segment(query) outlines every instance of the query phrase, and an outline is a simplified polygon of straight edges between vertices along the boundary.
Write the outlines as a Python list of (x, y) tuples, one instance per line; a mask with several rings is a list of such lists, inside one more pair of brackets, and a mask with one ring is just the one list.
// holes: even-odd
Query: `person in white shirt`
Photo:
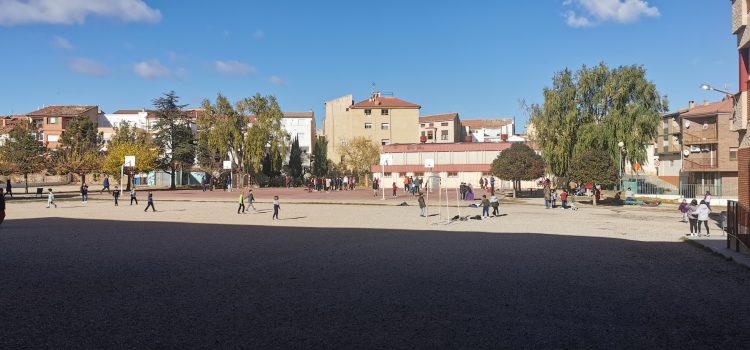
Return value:
[(499, 201), (496, 195), (494, 194), (492, 194), (490, 198), (490, 204), (493, 209), (492, 215), (495, 216), (499, 215)]
[(634, 194), (631, 188), (628, 188), (626, 192), (625, 193), (625, 200), (629, 200), (632, 201), (634, 198)]
[(704, 197), (703, 201), (704, 201), (706, 205), (709, 209), (710, 211), (710, 204), (712, 197), (710, 193), (710, 191), (707, 191)]
[(707, 206), (706, 202), (702, 200), (699, 205), (697, 209), (698, 223), (697, 227), (698, 231), (698, 236), (701, 237), (701, 224), (704, 224), (706, 231), (706, 236), (710, 238), (710, 233), (708, 223), (709, 215), (711, 211), (709, 207)]
[(53, 192), (51, 188), (48, 188), (48, 199), (47, 208), (49, 208), (53, 205), (56, 209), (58, 207), (54, 201), (54, 197), (55, 199)]

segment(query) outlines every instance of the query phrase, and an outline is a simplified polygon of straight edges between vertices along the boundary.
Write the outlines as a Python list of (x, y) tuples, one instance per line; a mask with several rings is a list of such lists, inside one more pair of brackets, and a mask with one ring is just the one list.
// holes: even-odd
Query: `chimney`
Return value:
[(695, 102), (694, 100), (690, 100), (688, 103), (688, 109), (692, 109), (695, 108)]
[(704, 106), (708, 106), (709, 105), (709, 101), (708, 100), (704, 100), (703, 105)]

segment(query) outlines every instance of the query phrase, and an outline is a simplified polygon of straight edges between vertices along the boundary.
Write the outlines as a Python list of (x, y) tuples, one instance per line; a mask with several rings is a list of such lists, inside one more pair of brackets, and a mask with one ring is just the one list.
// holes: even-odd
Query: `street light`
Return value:
[(618, 145), (619, 149), (620, 147), (620, 153), (619, 151), (620, 156), (619, 163), (619, 178), (620, 182), (618, 187), (622, 190), (622, 181), (624, 168), (623, 163), (624, 142), (619, 140)]
[(733, 94), (729, 92), (724, 90), (718, 89), (709, 84), (705, 84), (705, 83), (701, 85), (701, 89), (708, 91), (710, 90), (715, 91), (726, 94), (726, 95), (733, 96)]

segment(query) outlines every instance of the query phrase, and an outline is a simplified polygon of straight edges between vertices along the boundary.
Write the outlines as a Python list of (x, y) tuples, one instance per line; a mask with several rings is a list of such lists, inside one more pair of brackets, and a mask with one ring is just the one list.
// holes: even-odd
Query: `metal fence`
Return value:
[(744, 245), (746, 250), (750, 245), (750, 210), (736, 201), (729, 200), (727, 206), (727, 248), (732, 249), (731, 243), (733, 238), (735, 241), (735, 251), (740, 251), (740, 245)]
[(702, 198), (708, 191), (715, 198), (737, 198), (738, 194), (738, 190), (737, 185), (705, 184), (680, 184), (680, 195), (686, 198)]

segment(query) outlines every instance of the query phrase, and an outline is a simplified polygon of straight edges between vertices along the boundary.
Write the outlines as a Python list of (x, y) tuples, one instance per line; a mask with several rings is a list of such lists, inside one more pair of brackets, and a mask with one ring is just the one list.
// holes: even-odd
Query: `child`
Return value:
[(248, 194), (247, 198), (248, 208), (252, 208), (253, 211), (256, 211), (256, 209), (253, 204), (255, 199), (251, 189)]
[(568, 208), (567, 203), (568, 194), (567, 191), (563, 190), (562, 191), (560, 194), (561, 201), (562, 203), (562, 207), (563, 209), (567, 209)]
[(482, 209), (482, 216), (485, 217), (489, 217), (489, 209), (490, 203), (485, 194), (484, 196), (483, 194), (481, 203)]
[(240, 212), (245, 213), (245, 194), (241, 193), (239, 199), (239, 206), (237, 212), (237, 214), (240, 214)]
[(701, 237), (701, 224), (704, 224), (706, 231), (706, 236), (710, 238), (710, 233), (708, 223), (709, 215), (711, 211), (707, 204), (703, 199), (701, 201), (697, 209), (697, 217), (698, 223), (697, 221), (698, 236)]
[(130, 197), (130, 204), (132, 207), (134, 200), (135, 202), (135, 204), (138, 205), (137, 195), (136, 190), (134, 185), (132, 188), (131, 186)]
[(681, 222), (686, 223), (684, 222), (688, 222), (688, 204), (686, 200), (687, 199), (683, 199), (682, 203), (679, 205), (678, 210), (682, 213), (682, 217)]
[(58, 207), (54, 201), (55, 196), (54, 198), (53, 190), (50, 188), (48, 188), (48, 199), (47, 208), (50, 208), (51, 204), (52, 206), (53, 204), (56, 209)]
[(279, 219), (278, 215), (279, 213), (280, 207), (279, 198), (278, 196), (274, 196), (273, 203), (273, 220)]
[(148, 192), (147, 201), (147, 206), (144, 211), (146, 213), (149, 207), (151, 208), (153, 212), (155, 212), (155, 208), (153, 202), (153, 196), (151, 191)]
[(120, 194), (119, 186), (115, 186), (115, 188), (112, 194), (114, 198), (114, 202), (115, 206), (119, 206), (118, 201)]
[(398, 186), (397, 188), (396, 182), (393, 182), (392, 187), (392, 197), (397, 197), (397, 192)]

